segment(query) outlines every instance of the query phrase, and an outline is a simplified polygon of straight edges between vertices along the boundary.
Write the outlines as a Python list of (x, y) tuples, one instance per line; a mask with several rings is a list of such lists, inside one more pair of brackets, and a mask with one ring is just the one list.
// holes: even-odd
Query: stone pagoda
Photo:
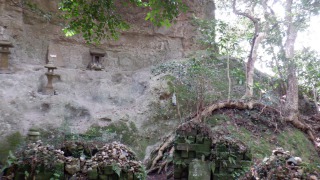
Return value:
[(54, 77), (59, 77), (59, 75), (54, 73), (54, 70), (58, 68), (53, 64), (53, 62), (52, 61), (48, 61), (48, 65), (47, 63), (44, 67), (48, 69), (48, 70), (45, 74), (47, 77), (48, 82), (43, 91), (43, 94), (50, 95), (54, 95), (55, 93), (55, 91), (53, 87), (53, 81)]

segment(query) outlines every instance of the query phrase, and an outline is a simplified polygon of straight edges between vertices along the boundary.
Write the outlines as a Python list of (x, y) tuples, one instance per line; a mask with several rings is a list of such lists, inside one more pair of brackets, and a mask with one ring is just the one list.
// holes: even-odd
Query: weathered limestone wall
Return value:
[[(153, 27), (149, 22), (144, 21), (145, 13), (136, 9), (124, 10), (124, 16), (132, 23), (132, 28), (128, 31), (123, 33), (118, 41), (104, 40), (100, 47), (106, 51), (103, 63), (106, 67), (104, 71), (93, 71), (85, 70), (91, 59), (89, 50), (92, 46), (85, 43), (81, 36), (77, 36), (70, 38), (65, 37), (56, 18), (49, 22), (31, 12), (13, 5), (11, 0), (0, 0), (0, 38), (10, 40), (15, 47), (10, 49), (9, 65), (13, 70), (14, 74), (0, 74), (0, 136), (3, 137), (17, 131), (25, 135), (30, 127), (37, 126), (44, 128), (62, 128), (64, 123), (68, 123), (73, 132), (84, 132), (92, 125), (106, 126), (111, 122), (121, 120), (126, 122), (131, 121), (137, 124), (137, 126), (148, 119), (150, 109), (149, 105), (151, 100), (159, 98), (154, 96), (153, 87), (159, 86), (159, 82), (152, 78), (149, 67), (162, 62), (185, 57), (196, 48), (194, 27), (190, 21), (193, 13), (199, 16), (207, 16), (212, 12), (212, 8), (206, 9), (211, 2), (207, 0), (187, 1), (192, 8), (188, 14), (178, 17), (177, 22), (170, 29)], [(41, 94), (41, 90), (47, 83), (44, 66), (48, 58), (48, 54), (57, 55), (55, 63), (58, 68), (55, 72), (59, 74), (61, 78), (53, 83), (54, 89), (58, 92), (56, 96), (48, 96)], [(59, 0), (33, 0), (42, 8), (46, 10), (56, 12)]]
[[(107, 53), (103, 63), (109, 68), (116, 68), (122, 70), (136, 70), (171, 59), (175, 59), (183, 57), (191, 50), (195, 49), (194, 28), (191, 22), (192, 14), (202, 17), (208, 15), (212, 12), (212, 8), (205, 9), (210, 0), (201, 0), (199, 1), (187, 1), (191, 8), (188, 14), (177, 17), (177, 23), (170, 28), (160, 27), (160, 28), (152, 26), (149, 22), (144, 21), (145, 11), (138, 8), (128, 8), (123, 10), (123, 15), (132, 25), (131, 29), (127, 32), (123, 32), (119, 40), (115, 42), (110, 40), (102, 42), (101, 47), (105, 49)], [(55, 53), (59, 54), (57, 58), (61, 61), (61, 64), (68, 68), (85, 68), (90, 61), (89, 50), (90, 46), (86, 44), (80, 36), (71, 38), (64, 37), (58, 20), (54, 19), (48, 22), (43, 18), (27, 10), (15, 6), (11, 0), (0, 0), (0, 27), (5, 27), (4, 36), (14, 43), (15, 47), (11, 56), (12, 62), (15, 64), (23, 63), (40, 65), (44, 64), (47, 58), (47, 51), (48, 47), (55, 50)], [(53, 12), (57, 12), (58, 1), (46, 0), (34, 0), (42, 9)]]

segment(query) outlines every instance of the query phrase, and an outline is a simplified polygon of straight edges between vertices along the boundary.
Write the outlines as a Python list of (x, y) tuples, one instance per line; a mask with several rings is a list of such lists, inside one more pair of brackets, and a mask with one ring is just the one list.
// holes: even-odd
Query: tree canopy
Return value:
[(155, 26), (170, 26), (170, 22), (182, 12), (186, 12), (187, 6), (180, 0), (167, 0), (163, 1), (155, 0), (149, 0), (145, 1), (139, 0), (124, 0), (120, 1), (112, 0), (61, 0), (60, 9), (64, 12), (63, 16), (67, 21), (64, 31), (67, 36), (70, 36), (81, 33), (86, 41), (90, 42), (94, 41), (98, 42), (103, 38), (118, 38), (118, 36), (121, 31), (129, 28), (129, 23), (125, 21), (121, 14), (120, 9), (128, 5), (139, 8), (147, 8), (148, 11), (146, 15), (145, 20), (151, 21)]

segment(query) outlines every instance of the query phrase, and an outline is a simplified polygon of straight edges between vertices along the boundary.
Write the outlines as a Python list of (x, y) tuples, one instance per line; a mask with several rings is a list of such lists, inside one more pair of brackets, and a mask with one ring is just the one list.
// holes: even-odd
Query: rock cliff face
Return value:
[[(146, 14), (144, 10), (139, 8), (124, 8), (122, 13), (124, 17), (131, 25), (131, 29), (123, 33), (118, 41), (106, 40), (99, 46), (106, 50), (106, 56), (104, 59), (104, 64), (109, 69), (129, 70), (128, 71), (136, 70), (171, 59), (184, 57), (189, 51), (195, 49), (195, 35), (194, 28), (191, 22), (192, 16), (194, 14), (201, 17), (210, 16), (210, 12), (213, 11), (213, 4), (211, 10), (205, 9), (206, 5), (213, 2), (206, 0), (198, 1), (187, 1), (191, 8), (187, 14), (183, 14), (177, 18), (177, 23), (170, 28), (160, 27), (160, 28), (152, 26), (149, 22), (143, 21)], [(47, 58), (48, 50), (52, 50), (52, 53), (57, 54), (62, 66), (69, 68), (85, 68), (90, 61), (89, 52), (90, 46), (86, 44), (80, 36), (70, 38), (66, 38), (61, 31), (61, 20), (58, 20), (54, 15), (58, 14), (58, 0), (54, 1), (50, 0), (33, 0), (40, 8), (53, 13), (53, 17), (50, 21), (46, 21), (46, 16), (40, 16), (27, 10), (18, 7), (10, 0), (0, 0), (0, 26), (4, 29), (3, 34), (6, 38), (13, 42), (16, 48), (13, 50), (12, 61), (15, 65), (23, 63), (40, 65), (44, 64)]]
[[(99, 47), (105, 50), (106, 54), (101, 61), (106, 68), (102, 71), (90, 71), (85, 69), (91, 60), (89, 49), (94, 46), (86, 44), (80, 36), (66, 38), (61, 31), (60, 20), (54, 19), (46, 22), (45, 17), (41, 17), (25, 9), (18, 7), (10, 0), (0, 0), (0, 38), (11, 41), (15, 47), (11, 49), (9, 61), (10, 66), (13, 70), (13, 74), (0, 74), (0, 137), (18, 131), (24, 135), (31, 126), (50, 127), (59, 127), (67, 120), (73, 132), (83, 132), (93, 124), (105, 126), (112, 122), (120, 120), (135, 122), (139, 126), (143, 121), (147, 121), (150, 102), (158, 99), (158, 94), (153, 90), (160, 85), (150, 74), (150, 67), (163, 62), (187, 57), (193, 50), (197, 49), (195, 42), (195, 27), (191, 24), (192, 15), (203, 17), (212, 17), (214, 8), (213, 2), (206, 0), (188, 1), (190, 8), (189, 12), (178, 17), (177, 23), (168, 29), (163, 27), (157, 28), (144, 20), (145, 12), (135, 8), (123, 9), (124, 16), (132, 24), (130, 30), (122, 33), (118, 41), (104, 40)], [(56, 71), (61, 77), (54, 80), (54, 86), (58, 95), (42, 95), (42, 91), (47, 82), (45, 75), (46, 69), (43, 67), (51, 57), (58, 68)], [(58, 1), (46, 0), (33, 0), (43, 9), (57, 14)]]

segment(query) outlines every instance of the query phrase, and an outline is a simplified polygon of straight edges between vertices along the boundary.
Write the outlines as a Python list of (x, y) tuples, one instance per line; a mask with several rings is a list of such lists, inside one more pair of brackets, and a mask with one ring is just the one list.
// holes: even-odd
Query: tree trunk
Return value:
[(313, 90), (313, 98), (316, 108), (316, 112), (318, 115), (319, 111), (319, 108), (317, 98), (318, 97), (316, 88), (314, 85)]
[(250, 56), (247, 63), (246, 74), (246, 89), (245, 94), (243, 98), (250, 98), (253, 96), (254, 76), (254, 65), (256, 61), (257, 57), (258, 49), (259, 45), (261, 42), (265, 37), (265, 33), (259, 33), (255, 39), (254, 37), (254, 41), (256, 41), (251, 45), (253, 46), (252, 49), (251, 58)]
[(292, 4), (293, 0), (286, 0), (286, 13), (285, 18), (287, 29), (287, 38), (285, 44), (285, 54), (288, 65), (288, 74), (287, 81), (288, 79), (287, 93), (286, 97), (287, 97), (285, 105), (285, 109), (287, 117), (292, 121), (294, 121), (298, 120), (298, 113), (299, 115), (298, 108), (298, 82), (296, 72), (296, 67), (295, 63), (293, 59), (294, 55), (294, 46), (297, 35), (297, 29), (294, 24), (293, 22), (292, 13)]
[(265, 36), (264, 33), (259, 33), (261, 30), (261, 28), (259, 24), (258, 19), (248, 13), (241, 12), (236, 9), (236, 0), (233, 0), (233, 12), (237, 15), (243, 16), (247, 18), (253, 23), (254, 27), (254, 35), (251, 43), (251, 47), (250, 52), (248, 57), (248, 61), (246, 67), (246, 90), (245, 94), (242, 98), (244, 99), (248, 98), (250, 99), (253, 95), (253, 88), (254, 64), (255, 64), (257, 57), (257, 51), (260, 43)]
[(299, 112), (298, 111), (298, 82), (296, 74), (296, 68), (294, 63), (292, 61), (288, 66), (288, 80), (287, 93), (285, 107), (286, 115), (296, 118)]
[(230, 101), (231, 95), (231, 85), (232, 87), (231, 83), (232, 83), (230, 76), (230, 61), (229, 52), (227, 49), (227, 71), (228, 85), (228, 103)]

